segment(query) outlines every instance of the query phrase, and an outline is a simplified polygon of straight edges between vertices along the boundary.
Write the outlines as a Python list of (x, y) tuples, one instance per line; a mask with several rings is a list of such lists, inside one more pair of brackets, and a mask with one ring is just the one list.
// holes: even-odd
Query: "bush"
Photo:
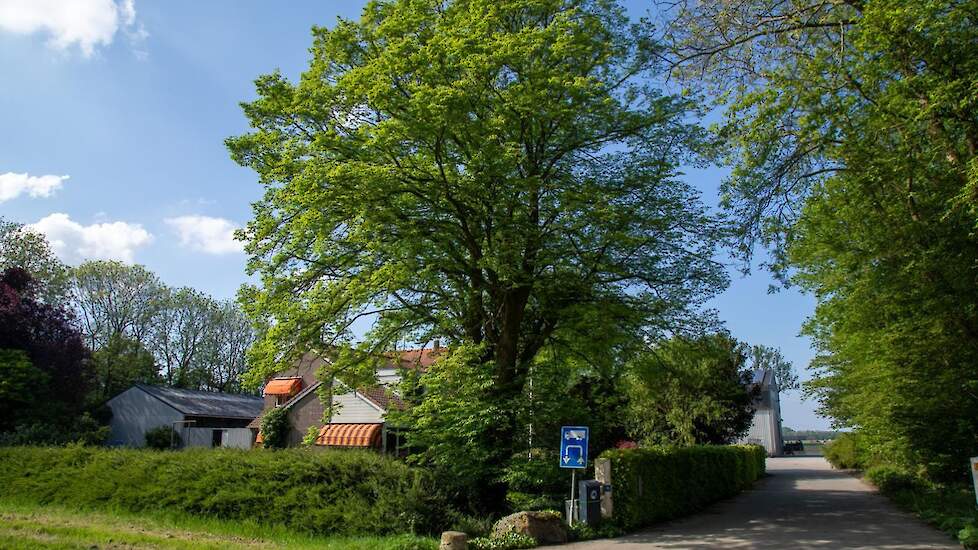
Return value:
[(507, 503), (511, 511), (534, 511), (562, 509), (566, 497), (568, 480), (566, 471), (562, 471), (558, 465), (559, 459), (557, 450), (532, 449), (529, 455), (525, 452), (514, 454), (503, 473), (502, 480), (507, 486), (506, 497)]
[(83, 413), (72, 422), (55, 424), (44, 422), (38, 422), (18, 425), (14, 430), (0, 433), (0, 446), (20, 446), (29, 445), (62, 446), (70, 444), (91, 445), (103, 445), (108, 438), (110, 430), (108, 426), (102, 425), (87, 413)]
[(866, 471), (866, 478), (884, 494), (891, 494), (898, 491), (914, 489), (918, 483), (915, 477), (902, 468), (890, 465), (879, 465), (873, 467)]
[(146, 432), (145, 437), (146, 447), (157, 450), (165, 450), (173, 448), (178, 448), (182, 446), (182, 440), (179, 434), (174, 430), (172, 426), (166, 425), (161, 425)]
[(260, 431), (263, 439), (262, 444), (264, 448), (271, 449), (282, 449), (287, 447), (288, 443), (288, 433), (290, 429), (287, 410), (283, 407), (274, 407), (263, 415), (260, 422)]
[(866, 467), (865, 454), (858, 434), (854, 433), (844, 433), (824, 446), (824, 456), (835, 468), (846, 469), (861, 469)]
[(965, 548), (972, 549), (978, 548), (978, 525), (973, 523), (967, 525), (957, 532), (957, 536), (958, 540)]
[(471, 539), (468, 543), (469, 550), (516, 550), (533, 548), (538, 547), (535, 539), (526, 535), (514, 533), (508, 533), (500, 537), (483, 537)]
[(66, 448), (42, 448), (20, 447), (0, 448), (0, 482), (5, 494), (32, 504), (53, 504), (79, 509), (109, 508), (132, 512), (169, 512), (226, 520), (276, 524), (315, 534), (359, 534), (434, 533), (445, 527), (443, 518), (452, 516), (434, 490), (434, 482), (427, 473), (375, 453), (364, 451), (323, 451), (291, 449), (273, 453), (226, 449), (191, 449), (180, 452), (163, 453), (142, 449), (104, 449), (70, 446)]
[(715, 501), (737, 494), (764, 474), (766, 453), (763, 447), (755, 445), (660, 447), (608, 450), (600, 456), (612, 460), (612, 474), (615, 514), (612, 521), (622, 529), (631, 530), (646, 526), (655, 522), (679, 517), (694, 512)]

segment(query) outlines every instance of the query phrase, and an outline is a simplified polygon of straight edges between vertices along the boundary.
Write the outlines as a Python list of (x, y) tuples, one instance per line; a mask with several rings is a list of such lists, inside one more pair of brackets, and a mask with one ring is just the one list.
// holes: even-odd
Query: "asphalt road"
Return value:
[(576, 550), (701, 549), (711, 548), (801, 549), (806, 548), (833, 549), (961, 549), (959, 545), (943, 533), (924, 524), (913, 516), (899, 510), (888, 500), (858, 478), (832, 469), (822, 457), (768, 458), (767, 469), (770, 475), (756, 484), (754, 488), (735, 498), (720, 503), (695, 516), (663, 524), (647, 531), (616, 539), (571, 544), (564, 547)]

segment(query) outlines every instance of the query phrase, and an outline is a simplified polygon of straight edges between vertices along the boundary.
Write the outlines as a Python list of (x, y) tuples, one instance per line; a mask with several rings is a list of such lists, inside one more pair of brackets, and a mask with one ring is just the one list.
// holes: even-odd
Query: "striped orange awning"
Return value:
[(344, 447), (381, 447), (382, 424), (326, 424), (320, 431), (316, 441), (316, 445)]
[(267, 383), (264, 390), (264, 395), (279, 395), (292, 396), (299, 392), (302, 388), (302, 378), (276, 378)]

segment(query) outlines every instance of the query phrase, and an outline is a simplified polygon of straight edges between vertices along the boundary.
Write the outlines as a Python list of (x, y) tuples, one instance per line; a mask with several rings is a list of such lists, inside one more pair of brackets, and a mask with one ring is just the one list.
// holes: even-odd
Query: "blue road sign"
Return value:
[(587, 467), (588, 453), (589, 428), (585, 426), (563, 426), (561, 430), (560, 455), (559, 459), (561, 468), (583, 469)]

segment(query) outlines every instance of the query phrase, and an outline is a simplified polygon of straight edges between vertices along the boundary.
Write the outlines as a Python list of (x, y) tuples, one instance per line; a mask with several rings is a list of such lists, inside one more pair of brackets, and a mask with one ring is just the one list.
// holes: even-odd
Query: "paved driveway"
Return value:
[(770, 458), (767, 463), (768, 475), (752, 489), (735, 498), (718, 504), (697, 515), (658, 526), (647, 531), (616, 539), (571, 544), (564, 547), (576, 550), (618, 550), (736, 548), (781, 549), (815, 548), (826, 549), (936, 549), (960, 547), (946, 535), (922, 523), (912, 516), (901, 511), (859, 479), (832, 469), (822, 457)]

